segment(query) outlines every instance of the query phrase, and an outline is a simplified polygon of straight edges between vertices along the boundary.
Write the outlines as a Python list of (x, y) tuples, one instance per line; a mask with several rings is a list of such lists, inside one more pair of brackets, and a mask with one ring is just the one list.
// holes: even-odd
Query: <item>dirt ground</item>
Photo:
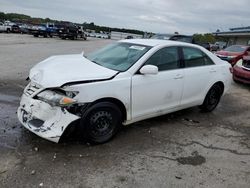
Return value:
[(84, 188), (89, 187), (141, 187), (145, 188), (150, 187), (209, 187), (246, 188), (250, 186), (250, 87), (242, 84), (233, 84), (229, 93), (224, 96), (217, 109), (210, 113), (201, 113), (197, 107), (191, 108), (174, 113), (140, 122), (123, 128), (113, 140), (106, 144), (94, 146), (73, 139), (57, 144), (42, 139), (23, 128), (16, 118), (16, 111), (23, 88), (27, 84), (25, 80), (31, 67), (38, 62), (52, 55), (58, 54), (79, 53), (83, 50), (87, 53), (113, 41), (107, 40), (88, 39), (88, 41), (75, 41), (45, 38), (34, 38), (28, 35), (0, 34), (0, 157), (0, 187), (70, 187)]

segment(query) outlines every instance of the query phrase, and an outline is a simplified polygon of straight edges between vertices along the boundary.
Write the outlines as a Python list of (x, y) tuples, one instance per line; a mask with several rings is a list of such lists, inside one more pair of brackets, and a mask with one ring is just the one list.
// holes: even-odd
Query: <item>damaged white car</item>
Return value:
[(204, 111), (211, 111), (215, 109), (220, 100), (221, 96), (227, 91), (231, 82), (230, 65), (226, 62), (220, 59), (202, 47), (192, 44), (170, 41), (146, 39), (139, 39), (135, 40), (125, 40), (117, 42), (87, 56), (82, 54), (74, 55), (64, 55), (51, 57), (39, 63), (31, 69), (29, 76), (30, 82), (23, 93), (18, 111), (18, 119), (25, 127), (37, 135), (54, 142), (58, 142), (67, 128), (76, 123), (83, 128), (83, 133), (89, 141), (96, 143), (103, 143), (111, 139), (117, 132), (122, 124), (125, 125), (138, 121), (172, 112), (194, 106), (199, 106)]

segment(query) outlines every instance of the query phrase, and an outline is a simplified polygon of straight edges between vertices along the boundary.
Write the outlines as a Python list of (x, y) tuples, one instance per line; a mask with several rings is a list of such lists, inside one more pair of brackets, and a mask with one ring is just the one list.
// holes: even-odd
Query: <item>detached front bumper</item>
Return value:
[(19, 121), (21, 122), (23, 126), (32, 132), (41, 137), (54, 142), (58, 143), (60, 138), (67, 127), (70, 123), (80, 118), (80, 117), (70, 113), (65, 109), (64, 108), (51, 106), (48, 104), (40, 100), (34, 99), (31, 97), (24, 94), (23, 95), (21, 99), (20, 105), (17, 112)]

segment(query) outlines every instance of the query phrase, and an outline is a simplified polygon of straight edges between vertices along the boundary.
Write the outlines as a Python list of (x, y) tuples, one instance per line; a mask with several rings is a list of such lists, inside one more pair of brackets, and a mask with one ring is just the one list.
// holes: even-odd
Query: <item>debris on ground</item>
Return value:
[(199, 121), (190, 119), (188, 118), (184, 118), (183, 120), (194, 123), (198, 123), (196, 124), (201, 123)]
[(31, 175), (35, 175), (36, 171), (34, 170), (32, 170), (31, 173)]
[(177, 179), (183, 179), (181, 177), (177, 176), (174, 177)]

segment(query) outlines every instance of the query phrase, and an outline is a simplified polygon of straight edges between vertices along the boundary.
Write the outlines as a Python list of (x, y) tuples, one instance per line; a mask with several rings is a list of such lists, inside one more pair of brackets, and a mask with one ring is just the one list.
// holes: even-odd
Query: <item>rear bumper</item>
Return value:
[(67, 110), (60, 107), (53, 107), (46, 103), (42, 101), (34, 99), (23, 94), (17, 113), (19, 121), (21, 122), (23, 126), (32, 132), (41, 137), (46, 139), (57, 143), (65, 130), (69, 124), (76, 120), (81, 118), (77, 116), (68, 112)]
[(234, 66), (233, 71), (233, 79), (237, 81), (245, 83), (250, 84), (250, 71), (249, 71), (237, 66)]

